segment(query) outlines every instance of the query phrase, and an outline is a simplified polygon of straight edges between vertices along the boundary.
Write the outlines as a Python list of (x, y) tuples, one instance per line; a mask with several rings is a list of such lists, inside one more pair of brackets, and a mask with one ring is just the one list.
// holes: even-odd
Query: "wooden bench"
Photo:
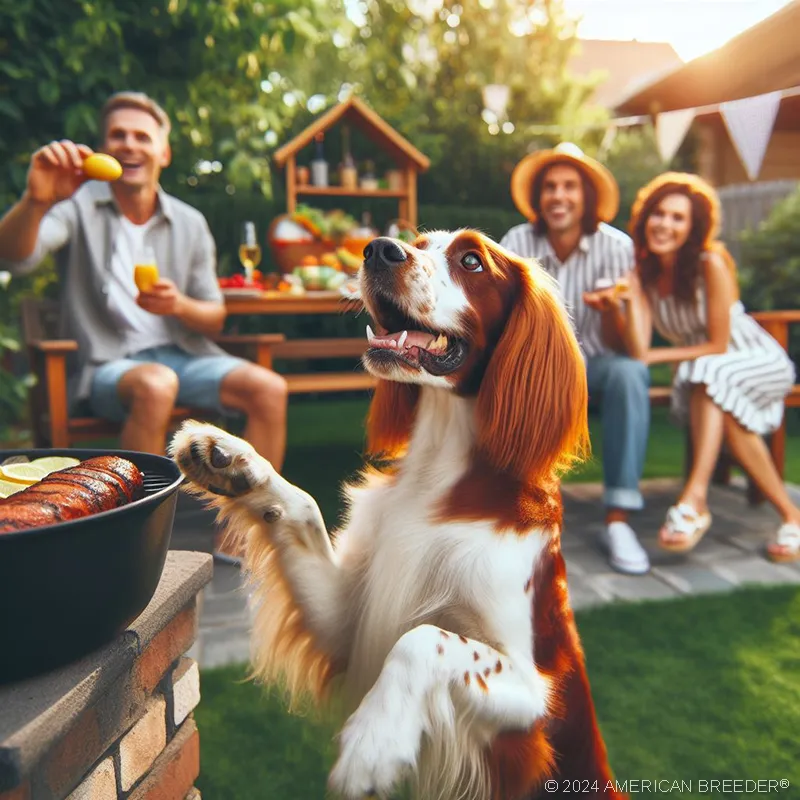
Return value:
[[(752, 312), (753, 317), (788, 353), (789, 347), (790, 325), (800, 323), (800, 310), (782, 310), (784, 311)], [(786, 421), (784, 417), (781, 427), (770, 436), (770, 448), (773, 459), (782, 477), (783, 476), (785, 463)], [(785, 401), (785, 408), (800, 407), (800, 383), (795, 383)]]
[[(31, 415), (36, 446), (69, 447), (76, 441), (110, 437), (118, 433), (119, 425), (90, 416), (70, 417), (67, 408), (66, 357), (78, 347), (75, 341), (52, 339), (53, 332), (58, 330), (58, 303), (27, 298), (22, 305), (23, 334), (37, 383), (31, 393)], [(214, 340), (228, 351), (245, 357), (267, 368), (273, 368), (273, 359), (359, 358), (366, 347), (366, 338), (286, 340), (282, 334), (221, 335)], [(348, 372), (289, 373), (285, 375), (290, 394), (356, 391), (372, 389), (376, 379), (362, 370), (354, 369)], [(792, 311), (756, 312), (752, 316), (788, 351), (790, 325), (800, 323), (800, 310)], [(786, 419), (769, 438), (769, 447), (779, 473), (783, 476), (785, 463)], [(651, 406), (669, 406), (671, 387), (651, 387), (649, 393)], [(729, 483), (733, 460), (724, 452), (716, 470), (715, 481)], [(190, 417), (205, 416), (199, 409), (176, 408), (173, 414), (174, 424)], [(786, 407), (800, 407), (800, 384), (795, 384), (786, 400)], [(750, 481), (748, 493), (751, 502), (760, 502), (764, 498)], [(691, 466), (691, 446), (687, 435), (686, 470)]]
[[(55, 339), (60, 313), (57, 302), (26, 298), (21, 305), (23, 338), (27, 348), (30, 364), (37, 381), (30, 395), (31, 418), (35, 445), (39, 447), (71, 447), (74, 442), (113, 437), (119, 433), (119, 424), (88, 415), (70, 416), (67, 403), (67, 358), (79, 348), (76, 341)], [(347, 358), (359, 359), (366, 346), (366, 338), (314, 339), (287, 341), (283, 334), (218, 335), (214, 341), (229, 352), (272, 370), (274, 359)], [(359, 368), (345, 372), (290, 373), (285, 375), (290, 394), (360, 391), (374, 388), (375, 378)], [(172, 426), (188, 418), (209, 418), (208, 412), (197, 408), (176, 407), (172, 416)]]
[[(753, 312), (752, 316), (788, 353), (790, 325), (800, 323), (800, 310)], [(785, 416), (781, 426), (767, 438), (770, 451), (779, 474), (783, 477), (785, 470), (786, 424)], [(736, 461), (727, 450), (723, 449), (715, 471), (714, 482), (720, 484), (726, 484), (730, 482), (732, 468), (736, 465)], [(650, 387), (650, 406), (668, 406), (670, 402), (671, 387)], [(800, 383), (795, 383), (785, 401), (785, 408), (800, 407)], [(758, 504), (764, 500), (764, 496), (748, 475), (748, 499), (751, 504)], [(691, 442), (687, 431), (685, 469), (688, 474), (692, 461)]]
[[(285, 359), (289, 360), (306, 359), (348, 358), (359, 359), (368, 345), (365, 337), (358, 338), (338, 338), (287, 340), (274, 344), (271, 348), (271, 358), (276, 359)], [(354, 391), (373, 389), (377, 380), (363, 369), (355, 368), (348, 372), (284, 373), (290, 394)]]
[[(52, 337), (58, 329), (59, 307), (55, 302), (25, 298), (21, 305), (23, 338), (27, 349), (31, 369), (36, 378), (36, 383), (30, 393), (31, 422), (35, 447), (69, 448), (76, 442), (116, 436), (121, 428), (118, 424), (88, 415), (70, 416), (67, 399), (67, 360), (70, 354), (78, 350), (78, 344), (73, 340), (60, 340)], [(257, 362), (271, 362), (270, 348), (286, 340), (282, 334), (261, 334), (263, 335), (217, 336), (214, 340), (228, 351), (248, 356)], [(196, 408), (176, 407), (171, 418), (172, 426), (189, 417), (210, 419), (208, 412)]]

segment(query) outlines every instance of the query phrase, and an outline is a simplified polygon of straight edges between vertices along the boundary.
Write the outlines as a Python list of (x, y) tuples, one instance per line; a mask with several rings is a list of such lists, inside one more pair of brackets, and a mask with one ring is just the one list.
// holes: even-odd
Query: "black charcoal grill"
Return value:
[(81, 460), (104, 455), (116, 455), (132, 461), (144, 474), (145, 497), (120, 508), (61, 523), (0, 535), (0, 683), (23, 679), (71, 662), (117, 637), (148, 605), (160, 580), (172, 532), (178, 488), (183, 479), (175, 463), (165, 457), (136, 452), (93, 449), (0, 451), (0, 464), (12, 457), (70, 456)]

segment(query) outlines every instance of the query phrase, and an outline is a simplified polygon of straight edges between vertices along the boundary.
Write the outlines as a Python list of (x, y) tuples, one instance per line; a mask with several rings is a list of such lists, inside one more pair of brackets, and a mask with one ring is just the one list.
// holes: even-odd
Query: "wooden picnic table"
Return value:
[(225, 304), (229, 315), (244, 315), (248, 314), (265, 315), (301, 315), (341, 313), (362, 308), (360, 301), (348, 300), (337, 291), (319, 291), (307, 292), (303, 295), (292, 295), (286, 292), (264, 291), (260, 295), (229, 292), (225, 292)]
[[(360, 301), (347, 299), (337, 291), (311, 291), (299, 296), (283, 292), (265, 291), (260, 294), (244, 292), (232, 292), (228, 290), (225, 294), (225, 302), (228, 315), (294, 315), (339, 314), (362, 309)], [(355, 338), (334, 337), (315, 339), (294, 339), (268, 343), (260, 342), (252, 359), (266, 368), (272, 368), (273, 359), (360, 358), (367, 345), (366, 336)], [(345, 372), (333, 372), (293, 373), (285, 375), (291, 394), (361, 390), (373, 388), (377, 380), (362, 369), (355, 368)]]

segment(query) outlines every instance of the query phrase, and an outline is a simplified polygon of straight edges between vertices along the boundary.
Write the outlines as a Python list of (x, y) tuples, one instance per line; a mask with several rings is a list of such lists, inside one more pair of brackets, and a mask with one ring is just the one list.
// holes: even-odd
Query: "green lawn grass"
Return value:
[[(694, 791), (675, 795), (682, 798), (709, 797), (697, 788), (700, 779), (788, 779), (792, 787), (773, 797), (800, 798), (800, 761), (797, 757), (797, 732), (800, 728), (800, 589), (794, 587), (744, 589), (731, 594), (695, 597), (657, 603), (613, 605), (579, 613), (577, 619), (585, 651), (597, 712), (617, 780), (690, 780)], [(203, 671), (201, 703), (195, 712), (201, 740), (201, 774), (197, 784), (203, 794), (216, 800), (316, 800), (323, 797), (327, 772), (335, 754), (332, 727), (308, 717), (288, 716), (279, 696), (244, 680), (242, 667)]]
[[(578, 614), (598, 714), (618, 779), (691, 780), (696, 791), (680, 797), (704, 797), (708, 794), (697, 791), (697, 780), (715, 778), (787, 778), (794, 788), (780, 794), (781, 798), (800, 797), (800, 763), (797, 759), (796, 733), (800, 725), (800, 590), (791, 588), (745, 590), (729, 595), (685, 599), (655, 604), (610, 606)], [(324, 796), (325, 779), (334, 755), (333, 728), (311, 717), (288, 716), (279, 697), (243, 680), (244, 668), (232, 667), (202, 673), (203, 700), (196, 712), (201, 734), (201, 775), (197, 785), (206, 796), (223, 799), (315, 800)], [(361, 467), (367, 399), (301, 400), (290, 405), (288, 449), (284, 475), (316, 496), (329, 527), (335, 524), (340, 512), (339, 483)], [(654, 409), (645, 477), (680, 476), (683, 462), (684, 434), (668, 422), (665, 409)], [(596, 415), (589, 420), (595, 457), (566, 478), (569, 482), (601, 480), (602, 435)], [(800, 449), (790, 436), (787, 449), (787, 480), (800, 482)]]

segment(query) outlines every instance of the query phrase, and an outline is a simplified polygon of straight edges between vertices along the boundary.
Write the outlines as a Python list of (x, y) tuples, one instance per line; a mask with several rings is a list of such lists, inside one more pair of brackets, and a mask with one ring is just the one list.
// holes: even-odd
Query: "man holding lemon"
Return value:
[(243, 412), (247, 417), (246, 439), (280, 470), (284, 456), (287, 395), (286, 382), (275, 373), (226, 354), (207, 337), (220, 332), (227, 314), (217, 280), (215, 244), (205, 219), (197, 210), (164, 192), (158, 182), (162, 170), (170, 164), (169, 118), (161, 107), (145, 94), (125, 92), (111, 96), (101, 112), (103, 151), (113, 159), (67, 140), (50, 142), (31, 157), (26, 191), (0, 222), (0, 258), (16, 275), (33, 270), (47, 254), (54, 253), (60, 281), (64, 335), (79, 341), (78, 364), (70, 386), (72, 403), (86, 403), (96, 415), (122, 422), (121, 447), (161, 454), (171, 413), (176, 404)]

